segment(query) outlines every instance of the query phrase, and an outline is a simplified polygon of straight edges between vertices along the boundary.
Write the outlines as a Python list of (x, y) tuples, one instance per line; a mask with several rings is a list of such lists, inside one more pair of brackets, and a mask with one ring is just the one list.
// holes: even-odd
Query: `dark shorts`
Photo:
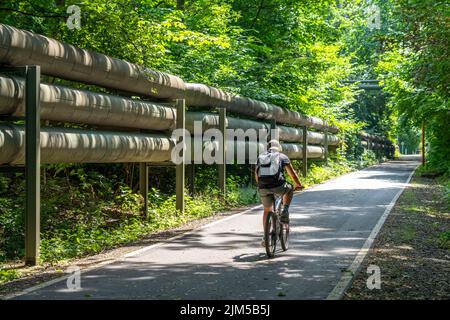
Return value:
[(284, 183), (284, 184), (278, 187), (266, 189), (259, 189), (259, 193), (260, 195), (261, 201), (264, 207), (271, 207), (274, 201), (274, 199), (275, 195), (280, 196), (281, 196), (286, 193), (293, 191), (293, 188), (291, 184), (287, 182)]

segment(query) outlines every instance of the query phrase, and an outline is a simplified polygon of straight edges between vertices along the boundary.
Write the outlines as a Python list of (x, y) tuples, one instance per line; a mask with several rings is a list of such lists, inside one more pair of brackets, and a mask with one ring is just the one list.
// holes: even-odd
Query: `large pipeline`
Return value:
[(192, 83), (186, 83), (186, 103), (188, 106), (209, 107), (224, 107), (230, 112), (252, 116), (261, 119), (273, 119), (278, 122), (283, 123), (304, 126), (321, 130), (327, 130), (333, 133), (339, 132), (337, 127), (327, 125), (323, 120), (318, 118), (304, 115), (300, 113), (267, 103), (237, 95), (233, 95), (216, 88), (202, 84)]
[(43, 36), (2, 24), (0, 24), (0, 63), (14, 66), (35, 64), (40, 66), (42, 73), (60, 78), (83, 82), (120, 90), (145, 96), (167, 99), (186, 98), (188, 106), (225, 107), (231, 112), (253, 116), (260, 119), (275, 119), (277, 122), (304, 126), (336, 133), (339, 129), (327, 125), (324, 121), (318, 118), (308, 116), (270, 104), (244, 97), (229, 94), (219, 89), (200, 84), (187, 84), (187, 91), (186, 84), (179, 77), (145, 68), (119, 59), (112, 58), (106, 55), (86, 50)]
[[(155, 163), (170, 161), (172, 149), (175, 145), (175, 141), (170, 137), (160, 134), (152, 134), (98, 131), (67, 128), (42, 128), (40, 136), (41, 158), (41, 163), (101, 163), (124, 162), (151, 162)], [(16, 165), (24, 163), (25, 155), (24, 145), (26, 140), (23, 126), (13, 125), (0, 125), (0, 164)], [(302, 159), (302, 145), (285, 143), (282, 144), (283, 152), (293, 159)], [(248, 142), (241, 141), (237, 142), (227, 141), (227, 152), (233, 148), (235, 156), (239, 150), (248, 148)], [(321, 158), (324, 154), (324, 148), (317, 146), (308, 146), (307, 153), (309, 158)], [(256, 159), (247, 159), (253, 164)], [(262, 143), (258, 147), (265, 147)]]
[[(173, 128), (176, 120), (176, 110), (171, 107), (165, 106), (142, 100), (134, 100), (116, 96), (81, 90), (77, 90), (62, 86), (40, 84), (41, 118), (45, 120), (65, 121), (79, 123), (140, 129), (148, 129), (164, 131)], [(22, 117), (25, 113), (25, 87), (23, 79), (12, 77), (0, 77), (0, 114), (9, 114)]]
[(379, 143), (375, 142), (371, 142), (369, 147), (369, 143), (366, 141), (362, 140), (360, 145), (367, 149), (380, 150), (385, 149), (389, 149), (393, 147), (392, 145)]
[(173, 75), (153, 70), (99, 53), (82, 49), (50, 38), (6, 25), (0, 23), (0, 63), (16, 66), (25, 65), (40, 65), (42, 73), (60, 78), (92, 84), (153, 97), (174, 99), (184, 97), (185, 84), (182, 79)]
[(366, 141), (374, 141), (384, 143), (382, 144), (392, 145), (392, 143), (388, 138), (384, 137), (382, 137), (366, 133), (366, 132), (363, 131), (359, 133), (360, 138)]
[[(47, 120), (65, 121), (105, 126), (164, 131), (172, 130), (175, 126), (176, 116), (176, 109), (171, 107), (140, 100), (134, 100), (121, 97), (81, 90), (77, 90), (62, 86), (41, 84), (40, 88), (41, 118)], [(12, 77), (0, 77), (0, 114), (10, 114), (16, 116), (23, 116), (25, 112), (24, 92), (25, 88), (23, 79)], [(219, 119), (218, 115), (199, 112), (186, 112), (186, 127), (192, 134), (194, 121), (201, 121), (203, 129), (218, 127)], [(252, 120), (227, 117), (227, 127), (233, 129), (269, 129), (271, 124)], [(302, 141), (303, 131), (296, 128), (284, 126), (279, 126), (280, 140), (292, 142)], [(324, 144), (324, 134), (308, 131), (308, 144)], [(337, 137), (329, 134), (328, 139), (329, 145), (337, 145), (339, 141)]]
[[(135, 133), (112, 132), (62, 128), (43, 128), (40, 135), (41, 163), (61, 163), (68, 162), (72, 163), (93, 162), (103, 163), (108, 162), (139, 162), (144, 160), (148, 162), (160, 162), (168, 160), (170, 151), (174, 144), (173, 140), (164, 135), (150, 135)], [(22, 126), (12, 125), (0, 125), (0, 164), (23, 164), (25, 157), (24, 147), (25, 139), (25, 133)]]
[[(203, 130), (211, 128), (219, 128), (219, 116), (215, 114), (199, 112), (188, 112), (186, 115), (186, 129), (193, 133), (194, 131), (194, 121), (201, 121)], [(227, 117), (226, 124), (229, 129), (241, 129), (245, 131), (249, 129), (262, 130), (270, 130), (270, 123), (245, 119), (241, 119), (232, 117)], [(281, 141), (292, 142), (301, 142), (303, 138), (303, 129), (279, 125), (276, 127), (279, 131), (279, 138)], [(325, 138), (323, 133), (307, 131), (307, 136), (308, 144), (324, 144)], [(334, 135), (328, 133), (328, 144), (334, 146), (339, 144), (339, 139)]]

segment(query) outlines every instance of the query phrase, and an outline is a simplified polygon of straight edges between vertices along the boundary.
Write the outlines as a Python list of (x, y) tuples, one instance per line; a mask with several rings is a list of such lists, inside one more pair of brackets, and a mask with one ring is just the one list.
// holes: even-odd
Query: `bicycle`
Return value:
[(273, 210), (269, 212), (266, 218), (266, 222), (264, 228), (264, 240), (266, 252), (268, 257), (270, 258), (274, 257), (277, 243), (278, 240), (280, 240), (282, 250), (284, 251), (288, 250), (289, 246), (289, 224), (281, 222), (280, 218), (281, 216), (282, 201), (284, 194), (280, 196), (274, 195)]

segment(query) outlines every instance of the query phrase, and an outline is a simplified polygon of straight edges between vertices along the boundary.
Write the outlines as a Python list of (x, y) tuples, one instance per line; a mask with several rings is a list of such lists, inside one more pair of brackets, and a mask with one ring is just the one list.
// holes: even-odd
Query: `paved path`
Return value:
[(268, 260), (260, 243), (262, 235), (261, 218), (261, 209), (253, 210), (244, 214), (225, 219), (177, 239), (123, 260), (83, 274), (81, 278), (81, 290), (73, 292), (67, 289), (65, 280), (18, 297), (18, 299), (166, 299), (325, 299), (338, 282), (344, 269), (350, 265), (389, 204), (398, 192), (404, 187), (409, 175), (419, 162), (415, 161), (392, 161), (387, 163), (349, 174), (312, 188), (296, 196), (291, 206), (291, 248), (286, 252), (280, 252), (274, 259)]

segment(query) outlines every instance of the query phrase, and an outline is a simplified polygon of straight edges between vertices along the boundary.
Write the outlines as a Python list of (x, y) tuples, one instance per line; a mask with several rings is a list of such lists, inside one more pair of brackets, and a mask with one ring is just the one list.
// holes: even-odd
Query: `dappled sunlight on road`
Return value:
[(329, 293), (359, 252), (374, 227), (394, 196), (403, 186), (414, 165), (397, 163), (390, 163), (346, 175), (323, 184), (312, 187), (307, 191), (296, 195), (291, 206), (290, 249), (284, 252), (278, 247), (275, 257), (269, 260), (261, 244), (262, 232), (261, 209), (259, 208), (186, 234), (169, 242), (127, 257), (118, 262), (90, 272), (82, 277), (82, 292), (67, 292), (56, 286), (30, 294), (28, 298), (83, 298), (87, 295), (92, 298), (197, 299), (325, 299)]

